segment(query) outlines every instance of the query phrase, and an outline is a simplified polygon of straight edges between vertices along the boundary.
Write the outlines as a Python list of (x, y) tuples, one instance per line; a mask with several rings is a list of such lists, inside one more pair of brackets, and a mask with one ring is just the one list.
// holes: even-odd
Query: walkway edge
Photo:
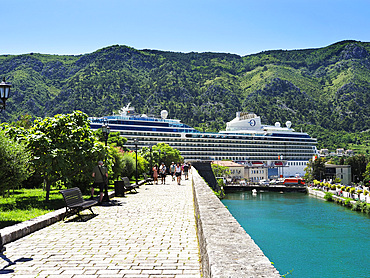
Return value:
[(272, 278), (277, 277), (281, 277), (279, 273), (249, 235), (245, 231), (222, 203), (216, 196), (194, 168), (192, 168), (192, 181), (195, 209), (195, 215), (197, 224), (203, 276), (205, 278), (226, 277), (230, 278), (251, 277), (267, 277)]
[(45, 227), (62, 220), (65, 212), (65, 208), (60, 209), (26, 221), (4, 228), (0, 230), (0, 234), (4, 245), (8, 243), (12, 242), (27, 235), (39, 230)]
[[(0, 241), (3, 245), (7, 244), (32, 233), (55, 223), (62, 220), (66, 211), (65, 207), (54, 211), (40, 216), (11, 226), (0, 229)], [(109, 198), (113, 197), (115, 193), (114, 192), (109, 192)]]

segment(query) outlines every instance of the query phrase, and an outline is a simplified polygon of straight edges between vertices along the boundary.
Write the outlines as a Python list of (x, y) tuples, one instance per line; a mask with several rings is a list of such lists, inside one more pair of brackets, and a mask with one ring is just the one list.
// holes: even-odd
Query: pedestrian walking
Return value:
[(152, 168), (153, 172), (153, 184), (158, 184), (158, 166), (156, 165)]
[(181, 167), (180, 163), (177, 163), (176, 167), (175, 168), (175, 173), (177, 180), (178, 185), (180, 185), (181, 175), (182, 171), (182, 167)]
[(183, 167), (183, 171), (185, 179), (186, 180), (188, 180), (188, 173), (189, 167), (187, 163), (185, 163)]
[(99, 161), (97, 166), (95, 166), (92, 173), (92, 177), (94, 178), (94, 183), (92, 187), (91, 188), (91, 199), (93, 199), (94, 195), (94, 187), (100, 188), (99, 189), (100, 191), (99, 204), (101, 204), (103, 199), (103, 193), (104, 187), (107, 187), (108, 181), (108, 172), (107, 168), (103, 165), (103, 161)]
[(159, 169), (160, 174), (161, 178), (161, 183), (164, 184), (165, 184), (166, 173), (166, 169), (167, 170), (165, 165), (163, 161)]
[(170, 171), (172, 179), (172, 181), (175, 181), (175, 174), (176, 164), (175, 166), (174, 162), (172, 162), (170, 167)]

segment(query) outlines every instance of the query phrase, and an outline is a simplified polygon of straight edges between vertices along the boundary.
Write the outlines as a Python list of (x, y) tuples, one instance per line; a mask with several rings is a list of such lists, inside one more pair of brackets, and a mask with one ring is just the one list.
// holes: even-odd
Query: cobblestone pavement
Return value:
[(1, 277), (54, 277), (62, 278), (105, 277), (163, 277), (190, 278), (201, 277), (199, 249), (196, 231), (192, 191), (190, 179), (178, 185), (167, 176), (167, 185), (144, 185), (139, 188), (137, 194), (126, 194), (125, 198), (112, 198), (112, 205), (95, 207), (93, 209), (97, 216), (89, 217), (89, 210), (83, 211), (85, 222), (78, 221), (75, 217), (59, 222), (6, 245), (7, 250), (0, 257), (0, 271)]

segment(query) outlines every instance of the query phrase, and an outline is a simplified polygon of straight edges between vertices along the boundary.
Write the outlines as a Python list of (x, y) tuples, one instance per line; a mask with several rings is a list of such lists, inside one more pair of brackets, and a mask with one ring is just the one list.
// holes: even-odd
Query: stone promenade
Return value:
[(0, 257), (0, 277), (47, 277), (70, 278), (97, 277), (101, 278), (128, 277), (158, 277), (195, 278), (201, 277), (199, 247), (197, 238), (192, 189), (190, 179), (178, 185), (167, 176), (167, 185), (144, 185), (139, 188), (137, 194), (126, 194), (125, 198), (112, 198), (112, 205), (95, 207), (93, 209), (97, 216), (88, 218), (89, 210), (83, 211), (86, 221), (82, 222), (73, 217), (59, 222), (6, 245), (7, 250)]

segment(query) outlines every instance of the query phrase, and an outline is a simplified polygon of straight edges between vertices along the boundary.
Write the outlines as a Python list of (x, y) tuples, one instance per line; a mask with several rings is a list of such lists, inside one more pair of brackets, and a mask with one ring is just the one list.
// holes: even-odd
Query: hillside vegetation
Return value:
[(181, 53), (147, 50), (138, 50), (125, 46), (116, 45), (101, 49), (93, 53), (75, 56), (51, 55), (33, 53), (21, 55), (0, 55), (0, 75), (6, 77), (13, 85), (11, 98), (7, 102), (7, 110), (0, 114), (1, 121), (13, 121), (25, 114), (41, 117), (81, 110), (91, 116), (101, 116), (110, 114), (131, 102), (138, 112), (158, 115), (162, 109), (168, 110), (170, 118), (177, 118), (190, 125), (208, 131), (217, 131), (225, 128), (225, 123), (235, 117), (235, 111), (247, 111), (257, 113), (265, 124), (273, 124), (277, 121), (284, 123), (288, 120), (292, 121), (294, 129), (305, 131), (319, 140), (319, 148), (350, 147), (361, 152), (370, 152), (370, 43), (351, 41), (342, 41), (324, 48), (288, 51), (280, 50), (268, 51), (244, 57), (225, 53)]

